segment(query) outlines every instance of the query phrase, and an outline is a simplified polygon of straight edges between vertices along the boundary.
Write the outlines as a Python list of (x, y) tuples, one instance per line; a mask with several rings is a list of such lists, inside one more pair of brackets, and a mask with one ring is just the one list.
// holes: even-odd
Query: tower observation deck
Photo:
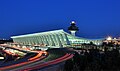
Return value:
[(77, 26), (76, 25), (75, 21), (73, 21), (69, 24), (71, 24), (69, 28), (68, 26), (68, 29), (71, 33), (74, 37), (77, 30), (78, 31), (79, 30)]

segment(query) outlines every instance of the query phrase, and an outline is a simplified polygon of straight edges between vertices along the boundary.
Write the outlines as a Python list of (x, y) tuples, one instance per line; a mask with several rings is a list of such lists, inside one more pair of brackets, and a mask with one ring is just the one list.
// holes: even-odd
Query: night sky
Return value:
[(70, 27), (70, 23), (72, 20), (76, 21), (76, 24), (79, 28), (79, 32), (77, 32), (77, 36), (88, 38), (100, 38), (105, 37), (109, 35), (117, 37), (120, 36), (120, 0), (0, 0), (0, 38), (10, 38), (10, 36), (17, 35), (32, 33), (41, 32), (51, 30), (61, 29), (63, 28), (67, 33), (68, 31), (67, 29), (69, 25)]

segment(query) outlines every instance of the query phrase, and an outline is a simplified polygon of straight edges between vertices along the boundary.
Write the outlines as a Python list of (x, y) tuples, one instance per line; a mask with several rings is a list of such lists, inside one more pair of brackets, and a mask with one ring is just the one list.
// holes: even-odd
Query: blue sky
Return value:
[(58, 0), (60, 1), (56, 0), (0, 0), (0, 38), (9, 38), (10, 36), (17, 35), (25, 34), (30, 33), (41, 32), (49, 30), (63, 29), (68, 32), (67, 29), (70, 24), (71, 21), (74, 20), (76, 21), (76, 25), (79, 27), (79, 31), (77, 33), (78, 36), (88, 38), (100, 38), (105, 37), (109, 35), (117, 37), (120, 36), (120, 0)]

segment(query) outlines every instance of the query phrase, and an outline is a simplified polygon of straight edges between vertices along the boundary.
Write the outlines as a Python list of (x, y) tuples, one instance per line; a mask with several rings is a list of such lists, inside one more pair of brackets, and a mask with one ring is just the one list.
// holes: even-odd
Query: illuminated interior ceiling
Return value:
[(66, 32), (62, 29), (59, 30), (56, 30), (44, 32), (38, 33), (29, 34), (16, 36), (10, 37), (12, 38), (14, 42), (23, 44), (28, 45), (28, 44), (37, 45), (45, 44), (47, 46), (53, 46), (64, 47), (68, 45), (77, 44), (88, 43), (92, 42), (97, 45), (100, 45), (101, 44), (103, 39), (98, 39), (100, 40), (96, 39), (92, 40), (94, 39), (88, 39), (74, 36)]

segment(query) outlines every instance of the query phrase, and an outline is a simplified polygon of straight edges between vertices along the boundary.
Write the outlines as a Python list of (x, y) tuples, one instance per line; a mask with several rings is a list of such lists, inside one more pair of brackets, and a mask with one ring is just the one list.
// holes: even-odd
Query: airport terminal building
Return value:
[(60, 30), (56, 30), (44, 32), (39, 33), (29, 34), (24, 35), (16, 36), (11, 37), (15, 43), (17, 43), (25, 45), (41, 45), (42, 46), (43, 45), (53, 47), (51, 46), (59, 47), (74, 46), (79, 46), (84, 43), (88, 43), (92, 42), (97, 45), (101, 45), (103, 40), (104, 39), (89, 39), (78, 37), (75, 36), (68, 33), (61, 29)]
[(24, 45), (37, 45), (44, 46), (53, 47), (51, 46), (60, 47), (64, 47), (71, 46), (73, 47), (80, 46), (80, 45), (85, 43), (88, 44), (91, 42), (96, 45), (101, 45), (104, 39), (88, 39), (75, 36), (75, 33), (79, 30), (74, 21), (72, 21), (70, 27), (69, 25), (68, 30), (72, 33), (70, 34), (66, 32), (62, 29), (58, 30), (49, 31), (38, 33), (28, 34), (24, 35), (16, 36), (11, 37), (15, 43), (16, 43)]

